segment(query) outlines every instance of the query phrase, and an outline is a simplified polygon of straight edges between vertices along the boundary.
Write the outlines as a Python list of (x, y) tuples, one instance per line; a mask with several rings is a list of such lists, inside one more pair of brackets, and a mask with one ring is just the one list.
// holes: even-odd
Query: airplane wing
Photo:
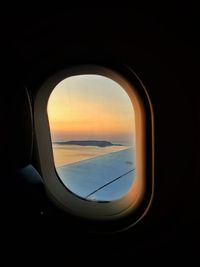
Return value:
[(100, 156), (90, 159), (67, 165), (62, 166), (57, 168), (57, 172), (60, 178), (66, 187), (72, 192), (81, 197), (89, 200), (100, 201), (110, 201), (118, 199), (128, 192), (132, 183), (133, 183), (135, 174), (135, 163), (134, 150), (131, 148), (123, 150)]

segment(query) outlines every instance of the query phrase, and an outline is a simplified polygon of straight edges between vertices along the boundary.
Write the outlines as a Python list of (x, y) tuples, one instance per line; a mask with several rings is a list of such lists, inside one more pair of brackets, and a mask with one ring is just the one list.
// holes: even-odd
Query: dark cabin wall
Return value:
[(55, 71), (74, 63), (124, 64), (133, 68), (144, 83), (148, 91), (154, 109), (155, 131), (155, 191), (153, 205), (144, 219), (137, 225), (125, 232), (109, 235), (95, 235), (82, 232), (71, 224), (63, 223), (58, 216), (47, 218), (41, 229), (44, 236), (42, 243), (49, 238), (48, 234), (50, 228), (51, 234), (56, 241), (52, 243), (52, 248), (63, 249), (57, 245), (59, 240), (68, 240), (67, 248), (71, 251), (75, 250), (82, 251), (84, 246), (88, 247), (92, 246), (97, 256), (115, 255), (115, 260), (122, 259), (122, 255), (127, 255), (128, 260), (141, 254), (153, 256), (157, 253), (163, 253), (163, 255), (180, 255), (185, 252), (194, 255), (198, 250), (196, 243), (199, 239), (199, 200), (200, 191), (198, 162), (199, 148), (199, 108), (198, 85), (197, 36), (197, 24), (194, 9), (185, 7), (181, 10), (177, 8), (162, 9), (158, 12), (153, 9), (137, 9), (133, 8), (124, 9), (65, 9), (35, 14), (10, 14), (6, 19), (6, 23), (3, 32), (3, 47), (4, 77), (7, 90), (15, 90), (23, 85), (27, 86), (34, 96), (41, 82)]

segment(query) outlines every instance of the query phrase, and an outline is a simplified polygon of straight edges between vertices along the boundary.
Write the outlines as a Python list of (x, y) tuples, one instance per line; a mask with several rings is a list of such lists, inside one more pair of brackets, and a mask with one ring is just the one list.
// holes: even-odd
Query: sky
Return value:
[(52, 141), (86, 140), (106, 140), (115, 143), (120, 143), (126, 145), (132, 144), (134, 142), (135, 118), (133, 106), (129, 97), (123, 88), (116, 82), (104, 76), (98, 75), (78, 75), (76, 76), (72, 76), (61, 81), (53, 90), (49, 98), (47, 109)]

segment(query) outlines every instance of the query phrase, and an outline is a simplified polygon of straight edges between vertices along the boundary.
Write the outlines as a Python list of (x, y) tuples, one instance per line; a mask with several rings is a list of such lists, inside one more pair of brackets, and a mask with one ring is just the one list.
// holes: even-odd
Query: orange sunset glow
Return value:
[(113, 142), (119, 142), (125, 144), (132, 144), (134, 140), (135, 123), (134, 110), (130, 99), (126, 92), (119, 84), (112, 80), (103, 76), (97, 75), (79, 75), (70, 77), (62, 81), (56, 86), (50, 96), (48, 103), (48, 115), (51, 133), (52, 141), (81, 140), (107, 140)]

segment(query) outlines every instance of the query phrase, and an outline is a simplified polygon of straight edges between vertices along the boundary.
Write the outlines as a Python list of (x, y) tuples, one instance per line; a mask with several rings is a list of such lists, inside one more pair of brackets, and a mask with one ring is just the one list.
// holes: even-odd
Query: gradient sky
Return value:
[(115, 143), (132, 144), (133, 140), (135, 125), (135, 120), (133, 107), (129, 97), (122, 87), (114, 81), (103, 76), (97, 75), (78, 75), (65, 79), (57, 85), (51, 94), (49, 99), (47, 108), (52, 140), (53, 141), (84, 140), (107, 140)]

